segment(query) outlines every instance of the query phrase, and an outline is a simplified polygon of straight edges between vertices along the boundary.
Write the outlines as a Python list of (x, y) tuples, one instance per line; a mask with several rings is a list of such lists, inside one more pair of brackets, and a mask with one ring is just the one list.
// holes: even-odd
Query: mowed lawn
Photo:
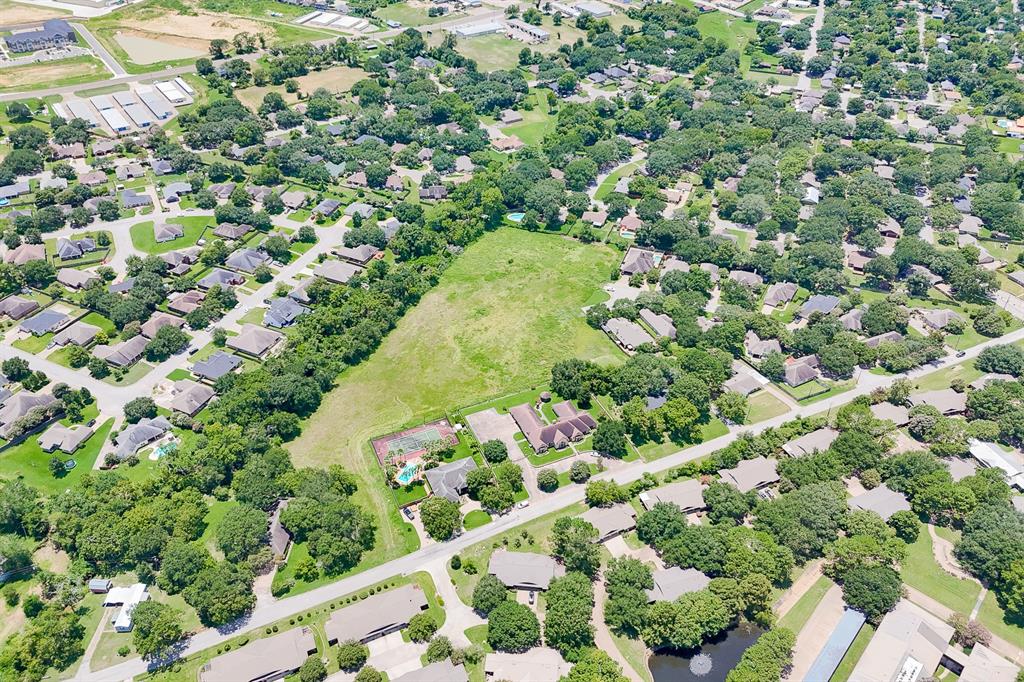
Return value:
[(604, 334), (587, 326), (580, 307), (606, 279), (618, 256), (614, 250), (601, 245), (585, 245), (556, 236), (532, 233), (514, 228), (504, 228), (487, 235), (468, 248), (443, 275), (438, 285), (412, 310), (408, 312), (369, 360), (344, 372), (318, 412), (304, 426), (302, 435), (289, 446), (296, 465), (322, 467), (338, 462), (361, 478), (357, 501), (375, 512), (380, 530), (375, 554), (394, 554), (405, 542), (391, 492), (368, 445), (371, 438), (444, 415), (447, 411), (545, 382), (555, 361), (576, 356), (608, 363), (621, 362), (622, 356)]

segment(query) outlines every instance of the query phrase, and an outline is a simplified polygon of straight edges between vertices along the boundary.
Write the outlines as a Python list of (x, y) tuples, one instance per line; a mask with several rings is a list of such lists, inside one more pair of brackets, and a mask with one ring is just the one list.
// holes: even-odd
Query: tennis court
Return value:
[(443, 441), (453, 444), (457, 442), (456, 433), (446, 418), (372, 440), (372, 446), (379, 462), (383, 466), (388, 459), (397, 464), (411, 460), (421, 456), (434, 444)]

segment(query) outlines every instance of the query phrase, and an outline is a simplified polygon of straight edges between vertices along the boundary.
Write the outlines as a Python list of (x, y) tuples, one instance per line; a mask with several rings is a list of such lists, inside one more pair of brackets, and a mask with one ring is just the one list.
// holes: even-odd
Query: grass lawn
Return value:
[(639, 163), (629, 163), (619, 168), (602, 181), (595, 193), (595, 198), (599, 200), (604, 200), (608, 195), (612, 193), (620, 177), (630, 175), (639, 167)]
[(241, 506), (238, 502), (230, 500), (214, 500), (209, 502), (209, 510), (204, 518), (205, 529), (199, 540), (200, 544), (204, 545), (211, 554), (219, 559), (223, 559), (223, 555), (216, 542), (216, 535), (217, 531), (228, 511), (233, 508)]
[(117, 386), (129, 385), (136, 382), (153, 369), (154, 366), (144, 361), (137, 362), (119, 379), (112, 373), (102, 380), (106, 383)]
[(486, 512), (481, 510), (473, 510), (465, 516), (463, 524), (466, 530), (471, 530), (487, 524), (492, 520), (490, 515)]
[(514, 135), (523, 141), (527, 146), (534, 146), (539, 145), (546, 134), (554, 130), (557, 116), (550, 111), (546, 95), (542, 92), (536, 92), (530, 96), (529, 100), (535, 107), (529, 111), (524, 110), (520, 112), (523, 117), (523, 122), (503, 127), (503, 132), (510, 135)]
[(948, 388), (953, 379), (962, 379), (965, 383), (969, 383), (981, 377), (984, 373), (976, 369), (973, 359), (927, 374), (914, 382), (914, 392), (922, 392)]
[(979, 584), (973, 581), (959, 579), (944, 571), (937, 563), (934, 558), (930, 536), (924, 528), (916, 541), (907, 547), (907, 557), (901, 567), (901, 577), (906, 584), (923, 592), (958, 613), (967, 614), (971, 612), (981, 588)]
[(54, 337), (54, 333), (47, 333), (39, 336), (31, 335), (25, 338), (18, 339), (11, 344), (16, 348), (35, 355), (38, 355), (45, 350)]
[(829, 578), (822, 576), (817, 580), (778, 622), (778, 626), (788, 628), (798, 634), (811, 617), (817, 607), (833, 584)]
[(788, 406), (772, 394), (765, 390), (761, 390), (748, 399), (749, 411), (745, 424), (753, 424), (778, 416), (788, 411)]
[[(460, 598), (465, 604), (470, 605), (472, 600), (472, 592), (480, 578), (486, 572), (490, 557), (497, 547), (506, 545), (510, 551), (545, 553), (550, 552), (550, 539), (552, 527), (558, 518), (582, 513), (586, 508), (581, 502), (570, 506), (511, 529), (500, 537), (487, 539), (472, 546), (460, 553), (462, 568), (454, 571), (449, 564), (447, 570), (454, 582), (456, 590)], [(464, 571), (467, 562), (472, 562), (478, 571), (472, 576)], [(524, 533), (530, 537), (524, 539)]]
[(393, 490), (396, 506), (403, 507), (418, 501), (426, 497), (427, 493), (425, 485), (422, 481), (416, 481), (406, 486)]
[(450, 19), (449, 13), (431, 17), (423, 9), (412, 7), (404, 3), (398, 3), (383, 7), (374, 12), (374, 16), (385, 21), (391, 20), (399, 22), (404, 26), (415, 26), (426, 25)]
[(621, 357), (606, 336), (586, 325), (580, 307), (605, 278), (618, 257), (611, 249), (516, 229), (500, 229), (475, 242), (443, 275), (437, 287), (406, 315), (369, 360), (345, 371), (339, 378), (336, 388), (325, 396), (323, 408), (305, 423), (302, 435), (288, 446), (298, 466), (325, 466), (337, 462), (360, 478), (356, 502), (375, 513), (379, 537), (373, 554), (387, 560), (408, 552), (405, 534), (390, 491), (384, 485), (382, 471), (368, 444), (371, 438), (444, 415), (450, 409), (546, 381), (550, 367), (558, 360), (574, 356), (614, 363)]
[(611, 636), (617, 649), (633, 670), (643, 682), (652, 682), (653, 679), (647, 664), (648, 656), (648, 651), (642, 640), (628, 638), (611, 631)]
[(872, 625), (865, 623), (860, 630), (835, 671), (831, 677), (829, 682), (846, 682), (849, 678), (868, 645), (874, 633), (875, 629)]
[(1015, 622), (1011, 620), (1000, 606), (993, 592), (989, 591), (986, 595), (979, 610), (977, 619), (995, 635), (1009, 642), (1015, 642), (1019, 644), (1024, 642), (1024, 622)]
[(138, 250), (148, 254), (160, 254), (194, 245), (200, 237), (204, 229), (213, 222), (213, 218), (206, 216), (185, 216), (171, 219), (167, 221), (182, 225), (184, 232), (183, 237), (161, 243), (155, 242), (153, 230), (154, 226), (154, 221), (146, 221), (135, 224), (130, 229), (130, 236), (134, 247)]
[(27, 484), (41, 491), (44, 496), (53, 496), (71, 487), (87, 473), (91, 471), (94, 463), (112, 427), (113, 420), (106, 420), (72, 457), (59, 452), (55, 454), (63, 460), (75, 459), (78, 466), (56, 479), (49, 471), (48, 464), (53, 455), (43, 452), (38, 444), (38, 436), (33, 436), (16, 446), (0, 453), (0, 478), (21, 478)]

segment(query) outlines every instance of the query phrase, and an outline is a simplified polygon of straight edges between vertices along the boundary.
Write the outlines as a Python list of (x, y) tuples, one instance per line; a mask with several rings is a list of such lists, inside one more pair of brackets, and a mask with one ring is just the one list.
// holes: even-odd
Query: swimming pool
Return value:
[(521, 222), (525, 216), (525, 213), (519, 212), (509, 213), (507, 216), (508, 220), (517, 224)]
[(167, 443), (156, 447), (153, 454), (155, 459), (159, 459), (168, 454), (177, 451), (177, 443)]
[(397, 477), (398, 482), (403, 485), (407, 485), (417, 474), (419, 469), (419, 465), (415, 463), (407, 463), (400, 471)]

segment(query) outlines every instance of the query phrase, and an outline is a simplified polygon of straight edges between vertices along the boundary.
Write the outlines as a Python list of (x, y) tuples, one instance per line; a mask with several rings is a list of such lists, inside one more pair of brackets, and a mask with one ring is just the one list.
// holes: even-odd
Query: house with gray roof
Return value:
[(777, 471), (777, 460), (760, 456), (756, 458), (740, 461), (733, 469), (722, 469), (717, 472), (724, 482), (734, 486), (743, 493), (762, 488), (778, 481), (779, 477)]
[(943, 330), (950, 324), (958, 321), (963, 322), (963, 318), (959, 315), (951, 310), (947, 309), (923, 309), (915, 312), (917, 312), (928, 327), (939, 330)]
[(273, 299), (263, 318), (263, 325), (268, 327), (283, 328), (293, 325), (298, 319), (301, 316), (308, 313), (309, 309), (288, 297)]
[(238, 240), (253, 230), (252, 225), (243, 224), (224, 223), (217, 226), (213, 231), (213, 235), (229, 241), (234, 240)]
[(953, 635), (953, 628), (941, 619), (905, 599), (901, 599), (896, 605), (882, 620), (853, 670), (850, 679), (860, 682), (886, 682), (899, 679), (918, 679), (935, 671), (948, 648), (949, 642)]
[(325, 261), (315, 268), (314, 274), (332, 283), (339, 284), (347, 283), (351, 278), (362, 272), (362, 268), (347, 262), (339, 261)]
[(660, 337), (675, 339), (677, 331), (675, 326), (671, 317), (665, 314), (661, 314), (655, 313), (649, 309), (643, 307), (639, 314), (642, 320)]
[(534, 647), (523, 653), (506, 653), (500, 652), (488, 653), (484, 663), (485, 679), (497, 681), (504, 680), (519, 682), (550, 682), (563, 679), (569, 674), (572, 665), (564, 660), (560, 652), (548, 647)]
[(904, 494), (890, 489), (884, 483), (849, 500), (850, 509), (873, 511), (887, 521), (892, 515), (899, 511), (910, 511), (911, 505)]
[(676, 565), (667, 569), (657, 570), (651, 574), (654, 581), (654, 588), (646, 590), (649, 603), (659, 601), (674, 601), (684, 594), (696, 592), (706, 588), (711, 580), (709, 576), (693, 568), (682, 569)]
[(425, 470), (424, 475), (430, 487), (432, 494), (448, 499), (459, 504), (461, 496), (467, 491), (467, 477), (469, 472), (477, 468), (476, 463), (470, 456), (466, 458)]
[(178, 181), (167, 184), (163, 190), (163, 198), (166, 203), (174, 203), (179, 202), (182, 195), (188, 194), (192, 194), (192, 186), (190, 182)]
[(186, 379), (175, 381), (172, 391), (173, 397), (170, 405), (172, 410), (183, 413), (191, 417), (203, 409), (212, 399), (215, 395), (215, 391), (209, 386)]
[(123, 182), (124, 181), (144, 177), (146, 173), (144, 166), (137, 162), (131, 162), (122, 166), (118, 166), (115, 170), (115, 175), (118, 180)]
[(902, 427), (909, 423), (909, 412), (908, 408), (888, 402), (883, 402), (871, 405), (870, 409), (873, 416), (876, 419), (893, 422), (898, 427)]
[(747, 354), (754, 359), (759, 359), (763, 358), (769, 354), (775, 352), (781, 353), (781, 346), (778, 340), (773, 338), (763, 340), (752, 330), (748, 330), (745, 336), (744, 343), (744, 347)]
[(426, 610), (429, 606), (423, 591), (418, 585), (407, 584), (371, 596), (334, 612), (324, 626), (328, 641), (331, 645), (352, 640), (359, 642), (367, 642), (405, 628), (413, 617)]
[(83, 425), (64, 426), (57, 421), (38, 438), (39, 447), (45, 452), (52, 453), (58, 450), (70, 455), (79, 449), (83, 443), (93, 435), (93, 428)]
[(595, 542), (602, 543), (609, 539), (616, 537), (635, 528), (636, 524), (636, 512), (630, 504), (617, 504), (609, 507), (592, 507), (579, 516), (596, 528), (598, 532)]
[(94, 272), (72, 268), (60, 268), (57, 273), (57, 281), (61, 284), (72, 289), (84, 289), (100, 281), (101, 278)]
[(316, 639), (311, 629), (301, 626), (271, 636), (254, 640), (242, 646), (215, 657), (203, 666), (199, 674), (200, 682), (269, 682), (282, 679), (295, 673), (310, 656), (317, 653)]
[(46, 309), (21, 323), (19, 329), (24, 332), (30, 333), (34, 336), (41, 336), (56, 330), (65, 324), (70, 318), (64, 313), (51, 309)]
[(184, 236), (184, 231), (182, 226), (174, 223), (164, 223), (154, 226), (154, 238), (157, 243), (164, 243)]
[(154, 418), (143, 418), (137, 423), (128, 425), (114, 438), (114, 443), (117, 447), (116, 452), (117, 458), (122, 461), (135, 454), (140, 449), (158, 439), (171, 430), (171, 423), (161, 415)]
[(236, 270), (248, 273), (252, 273), (261, 265), (267, 264), (271, 259), (265, 252), (250, 248), (242, 248), (234, 251), (226, 258), (225, 265)]
[(60, 346), (64, 346), (71, 344), (83, 347), (87, 346), (97, 335), (101, 331), (99, 327), (83, 322), (80, 319), (56, 334), (53, 338), (53, 344)]
[(791, 387), (796, 387), (816, 379), (819, 375), (817, 355), (811, 355), (790, 361), (786, 365), (784, 371), (784, 382)]
[(22, 319), (23, 318), (40, 307), (37, 301), (16, 295), (12, 295), (0, 301), (0, 314), (3, 314), (14, 320)]
[(942, 414), (946, 415), (962, 413), (966, 410), (967, 402), (967, 394), (957, 392), (949, 388), (913, 394), (908, 398), (913, 406), (926, 404), (935, 407)]
[(343, 260), (353, 263), (357, 265), (364, 266), (380, 253), (380, 249), (370, 244), (363, 244), (355, 247), (339, 247), (334, 249), (333, 253)]
[(32, 410), (38, 408), (47, 408), (57, 401), (50, 393), (33, 392), (22, 390), (6, 398), (0, 406), (0, 437), (9, 438), (15, 424)]
[(81, 258), (87, 253), (94, 251), (96, 247), (94, 240), (90, 238), (72, 239), (62, 237), (57, 240), (55, 252), (57, 256), (62, 260), (68, 260)]
[(520, 552), (515, 552), (499, 549), (492, 554), (488, 566), (488, 572), (496, 577), (508, 588), (526, 590), (548, 590), (551, 580), (564, 574), (566, 570), (550, 556), (543, 554)]
[(117, 367), (127, 367), (132, 365), (142, 358), (149, 341), (145, 336), (137, 335), (115, 346), (99, 345), (93, 348), (94, 355)]
[(214, 268), (212, 271), (202, 278), (196, 284), (201, 289), (209, 289), (216, 284), (225, 287), (239, 286), (245, 282), (245, 278), (241, 274), (220, 268)]
[(658, 503), (668, 503), (675, 504), (683, 511), (689, 513), (706, 509), (706, 504), (703, 497), (704, 487), (698, 479), (681, 479), (655, 489), (640, 493), (639, 500), (646, 510), (650, 510)]
[(839, 296), (816, 294), (808, 299), (801, 307), (798, 314), (801, 318), (808, 319), (815, 313), (828, 314), (837, 308), (840, 302)]
[(800, 457), (827, 450), (839, 435), (839, 432), (831, 428), (826, 427), (811, 432), (790, 441), (783, 445), (783, 451), (793, 457)]
[(244, 324), (237, 335), (229, 337), (227, 341), (228, 347), (239, 352), (259, 358), (263, 357), (286, 338), (281, 333), (252, 324)]
[(642, 249), (635, 247), (629, 247), (620, 266), (620, 272), (625, 275), (630, 276), (634, 274), (644, 274), (655, 268), (655, 252), (646, 249)]
[(750, 288), (762, 286), (764, 282), (763, 278), (757, 273), (741, 270), (732, 270), (728, 276), (729, 280)]
[(611, 318), (602, 325), (602, 329), (617, 343), (624, 349), (628, 351), (634, 351), (645, 344), (655, 344), (655, 339), (638, 324), (624, 318)]
[(315, 214), (326, 217), (331, 217), (337, 212), (341, 205), (339, 200), (327, 198), (323, 200), (315, 206), (312, 212)]
[(131, 189), (126, 189), (121, 192), (121, 199), (125, 207), (129, 209), (134, 209), (149, 206), (153, 204), (151, 197), (147, 194), (141, 194)]
[(243, 360), (237, 356), (223, 351), (217, 351), (209, 357), (203, 360), (197, 361), (193, 366), (191, 371), (196, 376), (209, 381), (215, 381), (221, 377), (232, 372), (242, 364)]
[(778, 307), (789, 303), (794, 297), (798, 289), (798, 285), (794, 283), (785, 282), (783, 283), (776, 283), (772, 284), (767, 288), (763, 304), (774, 307)]
[(38, 260), (46, 260), (46, 255), (45, 246), (42, 244), (34, 244), (24, 243), (14, 248), (7, 251), (4, 258), (5, 262), (14, 265), (23, 265), (31, 261)]

